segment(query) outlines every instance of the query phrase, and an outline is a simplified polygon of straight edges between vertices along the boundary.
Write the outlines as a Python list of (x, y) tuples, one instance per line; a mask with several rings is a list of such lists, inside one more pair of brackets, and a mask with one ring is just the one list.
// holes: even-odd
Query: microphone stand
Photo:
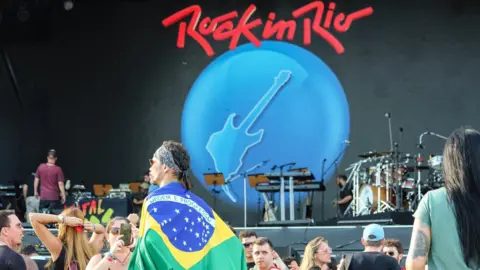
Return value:
[[(325, 174), (329, 171), (332, 166), (335, 166), (335, 177), (337, 176), (338, 170), (338, 161), (340, 157), (344, 154), (349, 145), (349, 143), (348, 142), (344, 142), (346, 145), (340, 152), (335, 159), (332, 164), (328, 167), (326, 171), (323, 171), (323, 164), (322, 167), (322, 179), (321, 183), (324, 183), (323, 182)], [(323, 222), (324, 198), (324, 193), (322, 193), (322, 220)], [(337, 186), (337, 202), (338, 200), (339, 194), (339, 190)], [(337, 204), (337, 218), (338, 216), (338, 208), (339, 210), (338, 202)], [(327, 159), (324, 159), (324, 164), (326, 160)], [(345, 186), (347, 184), (346, 182)], [(325, 191), (325, 190), (326, 189), (322, 190)], [(322, 188), (322, 184), (321, 185)]]
[[(324, 209), (325, 201), (325, 188), (322, 193), (322, 209), (321, 220), (324, 221), (324, 217), (325, 207)], [(322, 175), (321, 183), (320, 185), (324, 187), (323, 182), (324, 184), (324, 177), (325, 173), (324, 171), (325, 163), (327, 159), (324, 159), (322, 165), (322, 171), (321, 175)]]
[[(400, 154), (399, 149), (399, 144), (396, 143), (394, 144), (395, 148), (395, 163), (396, 161), (395, 168), (396, 184), (395, 191), (398, 199), (396, 201), (396, 206), (397, 212), (402, 207), (403, 197), (401, 185), (401, 179), (402, 175), (400, 174), (399, 165)], [(403, 137), (403, 129), (401, 126), (399, 129), (399, 137), (400, 145), (402, 145)]]
[(216, 190), (217, 182), (215, 179), (213, 182), (213, 186), (212, 191), (211, 189), (214, 199), (213, 206), (213, 210), (216, 211), (216, 205), (217, 195), (220, 194), (220, 191)]
[(345, 152), (348, 147), (349, 147), (350, 143), (346, 142), (342, 142), (346, 144), (346, 147), (340, 151), (339, 155), (337, 156), (333, 162), (332, 162), (324, 173), (324, 175), (322, 175), (322, 179), (323, 179), (325, 174), (336, 164), (339, 159)]
[[(425, 135), (429, 135), (437, 137), (445, 140), (449, 139), (447, 137), (431, 132), (427, 131), (422, 133), (419, 137), (419, 142), (416, 147), (420, 149), (418, 153), (416, 161), (417, 161), (417, 166), (421, 166), (423, 161), (423, 159), (421, 156), (421, 152), (423, 151), (424, 147), (423, 142), (423, 138)], [(417, 168), (417, 181), (416, 186), (417, 184), (416, 194), (417, 192), (416, 197), (417, 201), (416, 206), (420, 201), (422, 197), (423, 197), (421, 193), (421, 170)]]
[(395, 183), (396, 203), (396, 210), (398, 211), (401, 209), (403, 200), (402, 195), (401, 185), (400, 181), (401, 179), (399, 175), (399, 169), (398, 171), (399, 165), (399, 158), (398, 143), (394, 143), (394, 164), (395, 180), (394, 178)]
[(335, 249), (337, 249), (345, 247), (361, 241), (360, 239), (354, 239), (356, 240), (352, 240), (349, 242), (348, 243), (335, 246)]
[(391, 120), (391, 115), (390, 113), (386, 113), (385, 116), (388, 120), (389, 130), (390, 146), (390, 150), (392, 153), (394, 149), (393, 148), (393, 139), (392, 135)]
[(266, 165), (269, 161), (270, 160), (266, 160), (266, 161), (261, 162), (248, 169), (242, 173), (236, 176), (242, 176), (244, 181), (244, 227), (247, 227), (247, 174), (254, 170), (262, 167)]

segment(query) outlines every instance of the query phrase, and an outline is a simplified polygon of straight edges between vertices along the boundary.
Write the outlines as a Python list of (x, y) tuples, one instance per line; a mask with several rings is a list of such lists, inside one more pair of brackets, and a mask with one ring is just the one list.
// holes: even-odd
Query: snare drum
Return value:
[(435, 170), (442, 170), (443, 166), (443, 156), (434, 156), (430, 158), (428, 162), (430, 168), (431, 168)]

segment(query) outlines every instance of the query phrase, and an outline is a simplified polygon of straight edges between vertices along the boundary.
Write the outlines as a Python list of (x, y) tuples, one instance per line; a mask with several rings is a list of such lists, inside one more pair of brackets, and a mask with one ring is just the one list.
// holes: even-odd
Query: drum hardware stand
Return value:
[[(423, 142), (423, 138), (425, 135), (429, 135), (437, 137), (445, 140), (449, 139), (447, 137), (431, 132), (427, 131), (422, 133), (419, 137), (419, 143), (417, 144), (417, 148), (420, 148), (419, 152), (417, 156), (417, 166), (421, 166), (423, 161), (424, 161), (422, 157), (421, 156), (421, 152), (423, 151), (424, 147)], [(421, 170), (417, 169), (417, 182), (416, 184), (417, 186), (415, 199), (417, 200), (417, 205), (423, 197), (423, 195), (421, 191)]]
[[(380, 201), (381, 195), (381, 189), (377, 188), (377, 209), (376, 213), (382, 213), (389, 209), (391, 211), (395, 209), (390, 205), (389, 188), (390, 188), (389, 181), (389, 175), (390, 170), (388, 168), (391, 166), (387, 164), (382, 167), (386, 168), (386, 202), (381, 200)], [(376, 186), (381, 188), (381, 179), (382, 163), (378, 163), (376, 167)]]
[(399, 164), (399, 156), (398, 143), (394, 143), (394, 167), (395, 177), (392, 177), (393, 179), (396, 195), (396, 202), (395, 209), (396, 211), (400, 211), (402, 207), (403, 200), (401, 184), (401, 178)]
[[(360, 187), (359, 178), (359, 172), (362, 165), (362, 164), (373, 161), (370, 159), (365, 159), (352, 164), (345, 170), (347, 171), (351, 170), (351, 172), (346, 182), (347, 185), (351, 180), (353, 183), (353, 200), (350, 204), (349, 208), (353, 208), (353, 216), (358, 216), (361, 214), (361, 210), (366, 206), (360, 204), (363, 204), (360, 199), (359, 192)], [(347, 207), (347, 211), (349, 210)]]
[(390, 143), (390, 151), (393, 152), (393, 140), (392, 136), (391, 119), (391, 115), (390, 113), (386, 113), (385, 116), (388, 120), (389, 129)]
[[(391, 114), (386, 112), (385, 116), (388, 120), (389, 129), (390, 143), (390, 151), (391, 153), (392, 151), (394, 164), (393, 169), (392, 175), (394, 171), (395, 173), (395, 177), (391, 177), (393, 178), (393, 183), (395, 187), (396, 195), (396, 210), (400, 210), (402, 204), (401, 195), (401, 188), (397, 174), (398, 174), (398, 158), (399, 160), (398, 144), (393, 142), (392, 132), (391, 119)], [(399, 132), (403, 133), (403, 128), (401, 128)], [(387, 188), (387, 192), (389, 192), (388, 187)], [(390, 173), (390, 171), (387, 172)]]

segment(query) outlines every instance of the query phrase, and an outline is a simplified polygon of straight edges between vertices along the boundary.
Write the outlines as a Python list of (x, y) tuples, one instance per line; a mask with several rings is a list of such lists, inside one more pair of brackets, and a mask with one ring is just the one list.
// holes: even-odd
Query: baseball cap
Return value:
[(377, 224), (370, 224), (364, 228), (363, 235), (363, 239), (368, 242), (380, 241), (380, 240), (384, 239), (384, 231), (383, 227)]
[(51, 149), (49, 150), (47, 155), (50, 156), (54, 157), (55, 159), (57, 157), (56, 150), (55, 149)]

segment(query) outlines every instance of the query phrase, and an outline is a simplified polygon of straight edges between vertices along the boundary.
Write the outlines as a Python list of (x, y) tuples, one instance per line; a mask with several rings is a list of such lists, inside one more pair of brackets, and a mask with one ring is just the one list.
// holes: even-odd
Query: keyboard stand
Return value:
[(271, 180), (280, 179), (280, 209), (281, 213), (280, 217), (280, 221), (276, 222), (286, 222), (285, 213), (285, 178), (289, 177), (288, 178), (289, 183), (289, 196), (290, 204), (289, 202), (290, 210), (290, 221), (296, 223), (295, 216), (294, 193), (294, 178), (299, 177), (307, 177), (313, 175), (309, 172), (285, 172), (284, 173), (282, 169), (279, 173), (265, 173), (265, 176)]

